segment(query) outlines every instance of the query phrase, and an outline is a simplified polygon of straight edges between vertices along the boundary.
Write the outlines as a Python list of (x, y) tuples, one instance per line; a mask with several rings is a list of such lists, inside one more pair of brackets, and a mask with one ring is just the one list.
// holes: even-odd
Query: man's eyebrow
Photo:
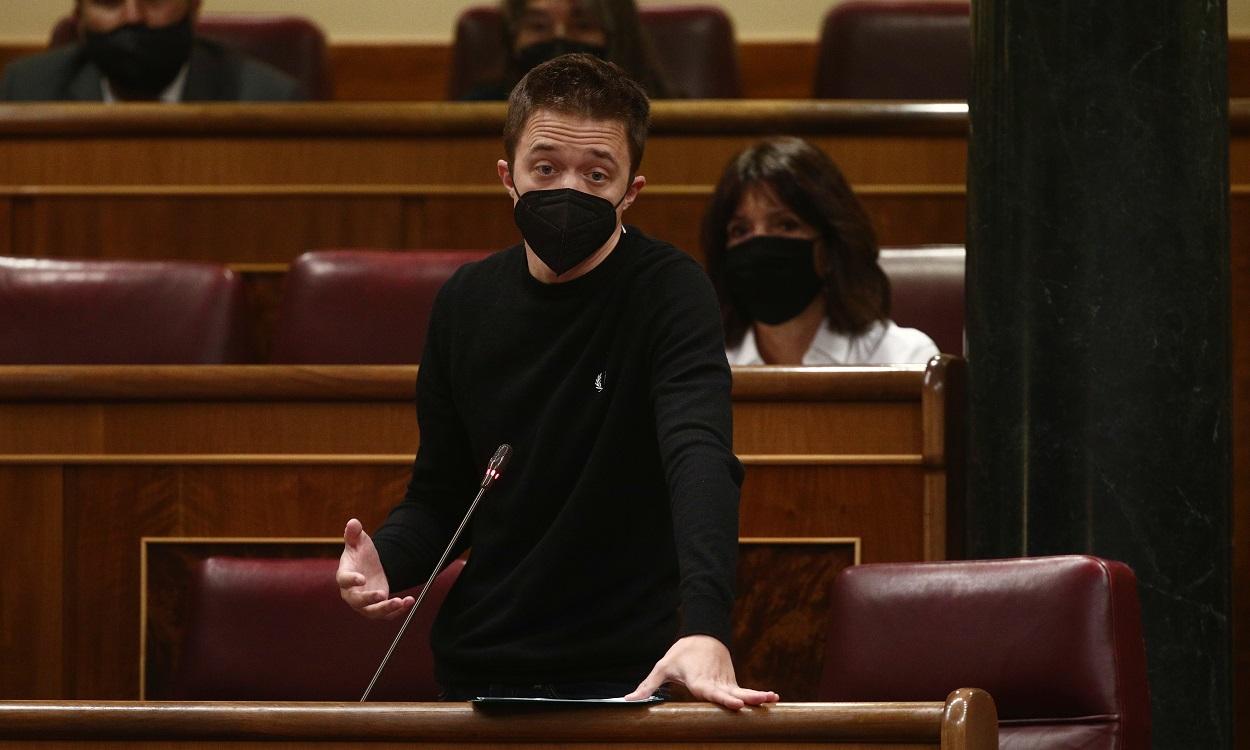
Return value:
[[(554, 143), (547, 141), (537, 141), (529, 148), (528, 153), (547, 152), (553, 152), (561, 150), (561, 147)], [(591, 147), (588, 152), (593, 156), (611, 163), (614, 167), (619, 165), (612, 152), (606, 149)]]

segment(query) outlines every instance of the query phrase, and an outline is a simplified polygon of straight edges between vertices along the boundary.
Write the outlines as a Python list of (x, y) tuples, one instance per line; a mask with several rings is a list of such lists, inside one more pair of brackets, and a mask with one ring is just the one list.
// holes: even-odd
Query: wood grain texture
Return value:
[[(57, 697), (106, 699), (137, 697), (139, 669), (139, 549), (142, 536), (337, 536), (345, 519), (355, 514), (373, 529), (405, 490), (417, 433), (411, 397), (416, 367), (329, 367), (103, 367), (0, 367), (0, 469), (15, 478), (0, 486), (0, 513), (29, 520), (30, 530), (62, 563), (60, 600), (47, 604), (45, 619), (64, 616), (63, 626), (39, 629), (39, 637), (55, 639), (59, 648), (38, 649), (35, 630), (16, 628), (13, 641), (0, 641), (0, 662), (28, 673), (66, 675)], [(927, 466), (922, 455), (924, 369), (912, 368), (744, 368), (735, 373), (734, 404), (737, 425), (757, 425), (738, 447), (747, 465), (740, 527), (744, 537), (860, 537), (864, 560), (919, 560), (932, 553), (925, 479), (946, 469), (935, 455)], [(24, 508), (26, 486), (39, 488), (38, 507)], [(22, 698), (47, 697), (31, 685), (18, 685)]]
[(612, 747), (656, 744), (667, 747), (800, 747), (814, 743), (833, 748), (941, 748), (965, 750), (966, 744), (940, 745), (947, 708), (944, 703), (790, 703), (732, 713), (707, 704), (671, 704), (628, 708), (583, 708), (572, 721), (570, 711), (480, 710), (466, 704), (216, 703), (0, 703), (0, 740), (163, 740), (170, 743), (203, 742), (205, 747), (223, 746), (228, 741), (276, 742), (335, 742), (325, 747), (346, 747), (345, 743), (406, 742), (422, 747)]
[(60, 466), (32, 467), (0, 466), (0, 516), (10, 537), (0, 548), (0, 698), (52, 698), (67, 695), (65, 677), (61, 667), (65, 662), (62, 639), (65, 549), (61, 531), (64, 522), (62, 471)]
[(855, 547), (851, 543), (834, 541), (824, 542), (811, 541), (802, 543), (752, 542), (740, 544), (738, 564), (737, 593), (733, 616), (733, 637), (736, 676), (740, 685), (778, 692), (787, 701), (817, 701), (829, 617), (830, 593), (833, 579), (840, 570), (855, 564)]
[[(7, 220), (11, 231), (11, 254), (41, 257), (132, 259), (184, 259), (236, 264), (285, 264), (307, 250), (327, 248), (500, 249), (520, 242), (508, 199), (501, 189), (486, 185), (469, 192), (458, 186), (376, 186), (356, 185), (308, 187), (200, 186), (113, 186), (29, 188), (11, 191), (6, 201), (0, 189), (0, 226)], [(888, 246), (964, 242), (964, 193), (891, 184), (863, 188), (861, 202), (877, 228), (879, 243)], [(712, 185), (649, 188), (625, 216), (626, 222), (691, 254), (701, 263), (700, 226)], [(14, 209), (6, 218), (6, 205)]]

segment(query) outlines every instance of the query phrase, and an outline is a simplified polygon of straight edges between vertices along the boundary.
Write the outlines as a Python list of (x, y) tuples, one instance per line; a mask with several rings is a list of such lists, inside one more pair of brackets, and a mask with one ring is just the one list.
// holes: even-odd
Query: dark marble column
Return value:
[(973, 0), (974, 80), (970, 103), (968, 320), (970, 400), (969, 555), (983, 557), (1087, 552), (1128, 562), (1139, 577), (1151, 684), (1155, 748), (1220, 748), (1231, 744), (1229, 657), (1230, 503), (1230, 387), (1226, 36), (1224, 0)]

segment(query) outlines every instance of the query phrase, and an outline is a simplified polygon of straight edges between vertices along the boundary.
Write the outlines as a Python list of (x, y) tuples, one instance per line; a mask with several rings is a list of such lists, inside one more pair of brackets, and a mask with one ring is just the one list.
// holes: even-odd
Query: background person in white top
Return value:
[(708, 267), (721, 304), (729, 364), (848, 365), (922, 363), (939, 352), (933, 341), (920, 330), (896, 326), (889, 318), (890, 290), (888, 279), (878, 263), (879, 251), (870, 221), (837, 166), (825, 153), (800, 138), (782, 137), (764, 140), (742, 151), (728, 163), (704, 216), (701, 239)]

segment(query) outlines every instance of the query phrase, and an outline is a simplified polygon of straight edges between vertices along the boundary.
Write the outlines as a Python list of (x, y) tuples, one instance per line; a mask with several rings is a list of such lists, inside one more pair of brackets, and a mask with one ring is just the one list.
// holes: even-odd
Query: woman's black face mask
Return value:
[(771, 325), (782, 323), (793, 318), (806, 309), (822, 288), (822, 280), (814, 268), (814, 240), (774, 236), (756, 236), (726, 250), (724, 266), (724, 281), (727, 293), (734, 307), (743, 318)]

